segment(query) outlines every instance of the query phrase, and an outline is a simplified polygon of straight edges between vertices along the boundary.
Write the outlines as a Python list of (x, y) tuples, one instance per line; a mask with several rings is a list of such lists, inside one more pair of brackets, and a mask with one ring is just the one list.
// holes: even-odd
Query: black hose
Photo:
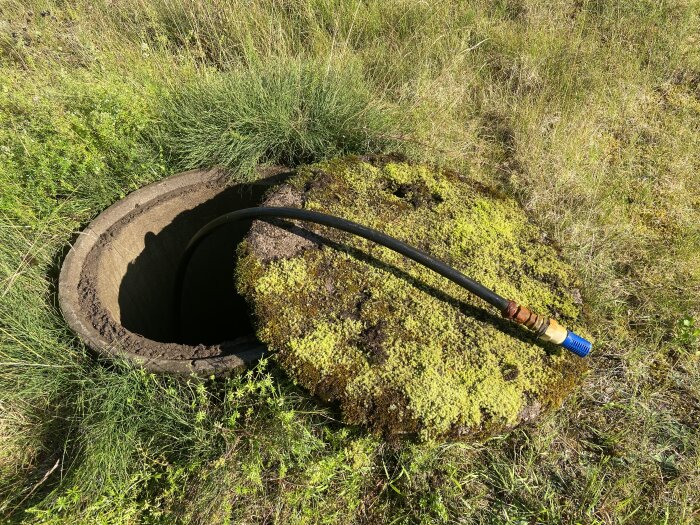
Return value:
[(180, 260), (175, 277), (175, 319), (179, 319), (181, 314), (181, 300), (184, 277), (192, 255), (203, 240), (216, 229), (229, 223), (241, 220), (258, 218), (281, 218), (307, 221), (342, 230), (364, 238), (391, 249), (421, 264), (458, 284), (503, 312), (508, 307), (509, 301), (478, 282), (471, 279), (460, 272), (427, 254), (379, 231), (366, 227), (351, 221), (319, 212), (289, 207), (254, 207), (237, 210), (223, 215), (213, 220), (200, 229), (190, 240)]
[(258, 218), (282, 218), (312, 222), (345, 231), (372, 241), (391, 249), (421, 264), (456, 283), (487, 302), (498, 309), (505, 318), (522, 325), (536, 333), (539, 338), (564, 347), (580, 357), (585, 357), (590, 353), (592, 344), (582, 337), (566, 329), (554, 320), (538, 315), (513, 301), (505, 299), (480, 283), (471, 279), (460, 272), (427, 254), (379, 231), (366, 227), (354, 222), (319, 212), (289, 207), (256, 207), (242, 209), (225, 214), (213, 220), (200, 229), (189, 242), (178, 265), (175, 277), (175, 319), (180, 319), (183, 281), (191, 257), (203, 239), (220, 227), (235, 221)]

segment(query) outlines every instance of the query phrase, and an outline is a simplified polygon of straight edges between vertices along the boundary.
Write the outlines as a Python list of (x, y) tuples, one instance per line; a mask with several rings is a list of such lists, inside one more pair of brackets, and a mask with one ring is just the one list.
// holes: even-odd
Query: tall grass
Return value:
[(277, 58), (261, 61), (225, 74), (214, 75), (177, 87), (164, 104), (161, 140), (168, 146), (175, 167), (186, 169), (219, 164), (242, 176), (249, 176), (256, 165), (270, 163), (292, 166), (311, 162), (332, 156), (385, 150), (392, 145), (391, 137), (397, 134), (398, 111), (375, 97), (368, 88), (358, 63)]
[[(330, 0), (203, 2), (187, 0), (96, 2), (8, 1), (0, 4), (0, 512), (1, 520), (59, 523), (251, 523), (260, 522), (691, 523), (699, 517), (700, 338), (694, 328), (700, 320), (700, 173), (699, 8), (695, 3), (645, 0), (558, 2), (523, 0), (426, 2)], [(55, 302), (56, 272), (73, 235), (101, 210), (133, 189), (187, 167), (222, 164), (236, 177), (247, 177), (256, 163), (299, 163), (339, 154), (391, 150), (455, 167), (517, 196), (581, 272), (596, 348), (585, 388), (552, 418), (481, 444), (389, 443), (334, 421), (334, 414), (294, 388), (271, 365), (227, 382), (183, 383), (147, 374), (123, 364), (98, 363), (68, 331)]]

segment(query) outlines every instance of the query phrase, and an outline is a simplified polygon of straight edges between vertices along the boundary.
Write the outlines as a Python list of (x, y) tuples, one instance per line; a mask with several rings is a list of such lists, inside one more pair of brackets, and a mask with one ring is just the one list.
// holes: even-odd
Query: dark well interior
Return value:
[[(157, 204), (129, 215), (114, 233), (110, 248), (103, 252), (99, 279), (102, 302), (116, 321), (129, 331), (158, 342), (209, 345), (231, 340), (253, 332), (247, 306), (243, 298), (236, 293), (234, 278), (237, 246), (250, 228), (249, 221), (224, 226), (205, 239), (193, 256), (184, 279), (182, 305), (179, 320), (174, 308), (174, 278), (181, 255), (191, 237), (209, 221), (229, 211), (258, 205), (269, 188), (284, 178), (283, 173), (254, 183), (226, 187), (223, 183), (182, 190), (163, 196)], [(117, 279), (103, 279), (110, 267), (116, 270)]]

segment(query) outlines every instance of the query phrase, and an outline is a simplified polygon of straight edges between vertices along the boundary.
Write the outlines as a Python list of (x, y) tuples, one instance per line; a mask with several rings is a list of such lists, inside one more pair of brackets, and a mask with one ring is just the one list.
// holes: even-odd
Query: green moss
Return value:
[[(310, 229), (348, 247), (344, 251), (327, 245), (303, 251), (291, 258), (264, 262), (257, 260), (247, 244), (242, 247), (237, 284), (255, 308), (260, 338), (276, 351), (279, 361), (294, 379), (320, 396), (339, 401), (347, 422), (365, 424), (389, 434), (418, 432), (423, 438), (445, 435), (480, 435), (519, 423), (526, 409), (556, 407), (576, 385), (583, 369), (581, 360), (535, 343), (521, 328), (502, 321), (492, 309), (455, 284), (389, 250), (353, 236), (310, 225)], [(341, 216), (383, 231), (427, 251), (502, 294), (576, 328), (581, 308), (574, 300), (576, 281), (573, 271), (544, 240), (544, 234), (530, 221), (516, 202), (459, 175), (395, 161), (346, 158), (301, 168), (289, 183), (305, 194), (305, 207)]]

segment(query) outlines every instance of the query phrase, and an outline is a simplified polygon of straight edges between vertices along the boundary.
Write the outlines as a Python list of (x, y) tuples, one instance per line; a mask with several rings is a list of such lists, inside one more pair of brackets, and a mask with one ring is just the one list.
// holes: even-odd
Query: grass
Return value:
[(360, 69), (351, 63), (342, 65), (315, 60), (271, 59), (224, 74), (215, 75), (178, 88), (164, 103), (161, 140), (167, 145), (175, 166), (183, 170), (213, 164), (230, 167), (239, 178), (251, 176), (253, 168), (259, 164), (297, 165), (319, 159), (356, 152), (381, 151), (391, 145), (392, 108), (375, 99), (365, 85)]
[[(252, 1), (126, 0), (118, 3), (3, 0), (0, 9), (0, 521), (48, 523), (327, 523), (694, 523), (700, 518), (700, 336), (696, 328), (700, 318), (700, 7), (697, 2), (632, 0), (427, 2), (330, 0)], [(188, 383), (152, 376), (121, 363), (97, 362), (66, 328), (55, 303), (56, 272), (73, 235), (102, 209), (134, 189), (187, 167), (223, 163), (235, 177), (246, 177), (257, 162), (310, 162), (338, 154), (391, 151), (463, 170), (514, 195), (550, 234), (581, 274), (596, 346), (585, 387), (550, 418), (482, 443), (393, 443), (336, 422), (336, 414), (290, 384), (272, 362), (228, 382)]]

